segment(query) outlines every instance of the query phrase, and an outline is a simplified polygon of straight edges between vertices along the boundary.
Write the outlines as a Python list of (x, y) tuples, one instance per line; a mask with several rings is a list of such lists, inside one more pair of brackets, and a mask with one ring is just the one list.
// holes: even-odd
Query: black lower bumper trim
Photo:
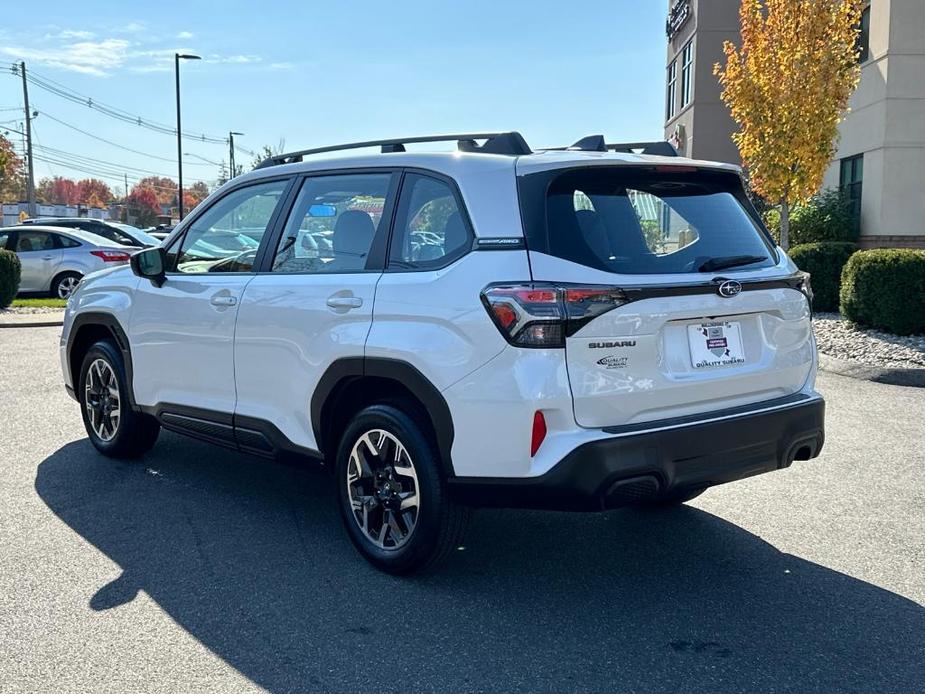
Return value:
[(721, 484), (787, 467), (795, 460), (806, 460), (819, 455), (824, 443), (824, 400), (815, 396), (764, 411), (759, 408), (730, 417), (690, 423), (665, 429), (627, 433), (586, 443), (571, 452), (543, 476), (532, 478), (489, 478), (457, 477), (449, 480), (450, 492), (457, 501), (471, 505), (569, 510), (601, 510)]

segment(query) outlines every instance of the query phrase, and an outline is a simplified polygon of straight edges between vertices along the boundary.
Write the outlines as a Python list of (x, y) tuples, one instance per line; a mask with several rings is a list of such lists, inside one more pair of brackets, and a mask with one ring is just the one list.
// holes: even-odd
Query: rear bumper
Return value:
[(788, 467), (793, 461), (814, 458), (820, 453), (824, 442), (824, 400), (817, 395), (800, 394), (776, 401), (712, 414), (708, 417), (688, 418), (608, 430), (613, 436), (583, 444), (571, 452), (544, 475), (532, 478), (492, 478), (458, 477), (449, 480), (450, 492), (457, 501), (471, 505), (572, 510), (602, 510), (666, 496), (674, 493), (717, 485)]

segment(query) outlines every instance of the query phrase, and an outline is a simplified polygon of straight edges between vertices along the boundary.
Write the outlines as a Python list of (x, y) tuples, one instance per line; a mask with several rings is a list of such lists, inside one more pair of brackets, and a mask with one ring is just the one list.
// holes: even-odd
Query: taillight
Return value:
[(565, 347), (565, 338), (573, 334), (592, 319), (627, 302), (625, 294), (618, 288), (604, 286), (534, 283), (517, 284), (495, 284), (487, 286), (481, 293), (482, 301), (499, 330), (511, 344), (524, 347), (548, 348)]
[(125, 252), (100, 250), (92, 250), (90, 253), (106, 262), (128, 262), (130, 259), (130, 254)]

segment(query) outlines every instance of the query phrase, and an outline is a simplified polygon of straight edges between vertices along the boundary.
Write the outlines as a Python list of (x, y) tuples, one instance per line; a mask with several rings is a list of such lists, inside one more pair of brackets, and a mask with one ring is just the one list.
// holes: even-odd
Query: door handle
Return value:
[(46, 255), (41, 258), (44, 260), (51, 260), (55, 257), (52, 255)]
[(237, 298), (233, 296), (223, 295), (218, 295), (211, 297), (210, 302), (213, 306), (224, 307), (230, 307), (236, 305), (237, 301)]
[(363, 305), (363, 298), (351, 296), (332, 296), (327, 299), (327, 305), (332, 308), (343, 309), (357, 308)]

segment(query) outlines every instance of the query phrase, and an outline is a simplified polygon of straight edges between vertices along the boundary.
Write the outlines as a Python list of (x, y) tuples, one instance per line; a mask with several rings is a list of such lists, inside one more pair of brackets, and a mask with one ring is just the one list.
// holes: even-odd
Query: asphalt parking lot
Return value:
[(667, 511), (624, 510), (602, 515), (481, 510), (475, 517), (466, 542), (439, 574), (403, 580), (379, 574), (358, 558), (338, 524), (329, 482), (302, 469), (228, 452), (166, 433), (144, 461), (123, 464), (100, 457), (85, 439), (77, 405), (63, 393), (56, 349), (60, 328), (0, 330), (0, 648), (0, 688), (4, 691), (340, 691), (903, 692), (922, 691), (925, 664), (925, 392), (821, 374), (820, 389), (828, 399), (827, 444), (821, 459), (709, 492), (685, 507)]

